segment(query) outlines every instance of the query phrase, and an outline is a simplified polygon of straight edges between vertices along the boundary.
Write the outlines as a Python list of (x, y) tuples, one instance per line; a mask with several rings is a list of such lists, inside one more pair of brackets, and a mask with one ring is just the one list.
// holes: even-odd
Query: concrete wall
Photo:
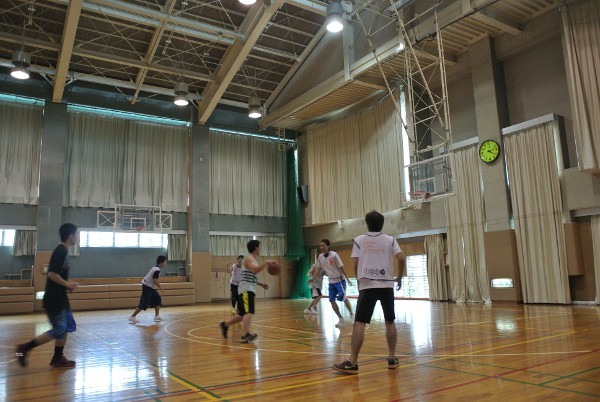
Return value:
[[(122, 277), (139, 277), (144, 276), (155, 263), (158, 255), (167, 255), (167, 249), (153, 248), (149, 249), (139, 248), (106, 248), (86, 247), (81, 249), (81, 255), (77, 257), (71, 257), (70, 261), (71, 267), (71, 276), (74, 278), (99, 278)], [(177, 268), (181, 263), (178, 261), (169, 261), (163, 272), (163, 276), (167, 272), (176, 272)]]
[(6, 274), (20, 274), (22, 269), (30, 269), (34, 262), (34, 256), (24, 256), (16, 257), (12, 255), (12, 247), (0, 246), (0, 279), (6, 279)]
[(555, 36), (524, 53), (503, 61), (509, 112), (510, 126), (548, 114), (552, 112), (565, 117), (569, 158), (576, 165), (576, 151), (564, 60), (561, 41), (559, 36)]

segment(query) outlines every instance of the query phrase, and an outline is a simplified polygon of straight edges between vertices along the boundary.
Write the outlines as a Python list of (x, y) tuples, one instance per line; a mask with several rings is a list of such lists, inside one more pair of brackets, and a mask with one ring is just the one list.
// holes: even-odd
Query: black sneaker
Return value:
[(17, 358), (18, 363), (22, 366), (20, 367), (26, 367), (28, 363), (27, 360), (27, 356), (29, 352), (29, 350), (27, 349), (25, 344), (21, 344), (16, 347), (15, 351), (15, 355)]
[(57, 368), (73, 368), (77, 365), (75, 361), (68, 360), (66, 357), (62, 356), (59, 358), (53, 358), (50, 363), (50, 366)]
[(242, 335), (241, 343), (248, 343), (255, 340), (257, 338), (257, 334), (253, 334), (249, 333), (243, 336)]
[(227, 338), (228, 327), (225, 324), (225, 322), (220, 322), (220, 324), (219, 324), (223, 338)]
[(354, 365), (348, 360), (346, 360), (341, 363), (332, 365), (333, 369), (334, 369), (343, 373), (350, 374), (358, 374), (358, 364)]
[(399, 367), (399, 360), (395, 357), (393, 358), (389, 358), (387, 359), (388, 365), (388, 369), (395, 369)]

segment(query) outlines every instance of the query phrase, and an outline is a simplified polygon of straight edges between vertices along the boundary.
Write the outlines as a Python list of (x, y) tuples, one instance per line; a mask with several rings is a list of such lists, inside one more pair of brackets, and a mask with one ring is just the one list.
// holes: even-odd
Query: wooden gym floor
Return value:
[(239, 344), (240, 328), (232, 328), (229, 339), (222, 340), (216, 324), (230, 316), (229, 304), (221, 303), (163, 309), (164, 322), (154, 325), (150, 311), (139, 314), (140, 324), (128, 325), (129, 310), (74, 313), (79, 328), (69, 339), (65, 352), (66, 357), (77, 361), (77, 368), (70, 370), (51, 369), (48, 364), (54, 349), (49, 343), (31, 352), (29, 368), (24, 369), (16, 365), (12, 346), (50, 328), (43, 314), (0, 317), (0, 400), (114, 401), (192, 401), (215, 400), (248, 401), (318, 400), (339, 401), (429, 400), (460, 401), (496, 400), (513, 401), (559, 400), (580, 401), (600, 399), (600, 307), (497, 304), (491, 306), (438, 303), (423, 301), (397, 301), (398, 355), (402, 365), (396, 370), (387, 370), (384, 326), (379, 310), (367, 330), (365, 343), (359, 361), (360, 375), (348, 376), (334, 372), (329, 366), (347, 358), (352, 327), (349, 323), (340, 331), (334, 327), (335, 320), (328, 302), (322, 300), (320, 316), (303, 315), (307, 300), (260, 300), (252, 329), (260, 335), (253, 345)]

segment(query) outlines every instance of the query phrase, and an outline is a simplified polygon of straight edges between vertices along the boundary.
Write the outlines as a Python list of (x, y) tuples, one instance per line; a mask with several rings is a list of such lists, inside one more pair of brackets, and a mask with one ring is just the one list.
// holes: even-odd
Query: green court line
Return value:
[(600, 366), (596, 367), (594, 367), (589, 369), (577, 372), (568, 375), (562, 376), (558, 376), (560, 377), (544, 382), (540, 383), (540, 385), (544, 385), (548, 384), (552, 382), (558, 381), (562, 379), (567, 379), (565, 378), (573, 379), (581, 381), (585, 381), (592, 382), (596, 383), (597, 381), (574, 378), (574, 376), (586, 373), (600, 368)]
[(153, 362), (149, 360), (139, 359), (154, 367), (158, 370), (167, 372), (170, 375), (180, 380), (197, 388), (201, 391), (206, 393), (219, 400), (227, 401), (226, 399), (222, 399), (222, 397), (208, 390), (204, 387), (198, 385), (176, 374), (169, 370), (165, 370), (160, 368), (158, 365)]
[(514, 371), (518, 371), (523, 372), (543, 375), (555, 377), (561, 377), (558, 375), (551, 374), (529, 370), (524, 370), (512, 367), (501, 366), (497, 365), (490, 364), (478, 363), (454, 358), (450, 360), (453, 360), (459, 362), (476, 365), (496, 368), (509, 370)]
[(595, 397), (600, 399), (600, 395), (596, 394), (593, 394), (580, 391), (550, 386), (531, 383), (503, 377), (500, 377), (501, 380), (506, 381), (524, 384), (531, 385), (538, 387), (549, 389), (552, 389), (561, 391), (574, 393), (582, 395)]
[(455, 369), (440, 367), (431, 364), (421, 363), (417, 363), (417, 365), (422, 366), (448, 371), (453, 372), (464, 374), (471, 375), (488, 378), (494, 378), (487, 375), (478, 373), (473, 373), (465, 371)]
[[(574, 390), (566, 389), (557, 387), (547, 386), (543, 384), (538, 384), (520, 380), (517, 380), (505, 377), (497, 377), (502, 381), (507, 381), (539, 387), (550, 389), (554, 389), (562, 391), (575, 393), (585, 395), (587, 396), (600, 397), (600, 395), (597, 395)], [(440, 367), (428, 364), (418, 364), (420, 365), (452, 372), (457, 372), (457, 373), (473, 375), (483, 377), (490, 379), (494, 379), (496, 377), (482, 374), (472, 373), (467, 372), (459, 370), (452, 369)], [(591, 370), (586, 370), (575, 374), (580, 374)], [(562, 378), (567, 378), (566, 376)], [(559, 380), (559, 378), (555, 380)]]
[[(149, 396), (147, 397), (153, 398), (154, 401), (158, 402), (162, 402), (156, 395), (150, 392), (149, 392), (147, 388), (144, 388), (140, 390), (147, 395)], [(158, 394), (163, 394), (165, 393), (161, 391), (156, 388)]]

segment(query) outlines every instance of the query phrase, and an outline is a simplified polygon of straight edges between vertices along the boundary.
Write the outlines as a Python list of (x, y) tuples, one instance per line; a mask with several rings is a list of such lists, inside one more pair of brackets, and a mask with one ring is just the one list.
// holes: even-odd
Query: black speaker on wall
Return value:
[(308, 202), (308, 186), (306, 185), (302, 185), (297, 187), (297, 191), (299, 200), (301, 204), (307, 204)]

